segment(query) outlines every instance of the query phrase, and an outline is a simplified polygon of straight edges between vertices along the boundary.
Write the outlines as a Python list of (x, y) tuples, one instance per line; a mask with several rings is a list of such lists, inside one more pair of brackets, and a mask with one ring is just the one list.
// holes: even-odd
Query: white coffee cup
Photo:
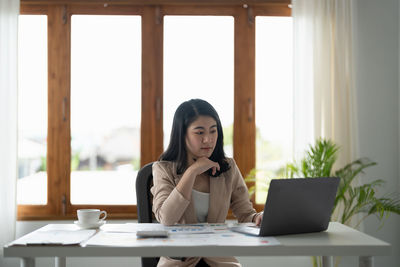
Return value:
[[(98, 209), (78, 209), (77, 212), (78, 220), (80, 224), (94, 224), (103, 222), (106, 218), (107, 216), (107, 212), (105, 211), (101, 211)], [(103, 213), (104, 215), (104, 216), (100, 218), (100, 217)]]

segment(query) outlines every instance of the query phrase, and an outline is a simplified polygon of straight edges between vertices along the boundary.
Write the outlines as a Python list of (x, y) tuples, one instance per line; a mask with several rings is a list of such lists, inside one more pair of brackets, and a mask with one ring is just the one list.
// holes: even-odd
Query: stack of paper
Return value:
[(96, 230), (38, 230), (22, 237), (18, 239), (11, 243), (11, 245), (24, 245), (22, 246), (31, 245), (77, 245), (87, 240), (96, 233)]

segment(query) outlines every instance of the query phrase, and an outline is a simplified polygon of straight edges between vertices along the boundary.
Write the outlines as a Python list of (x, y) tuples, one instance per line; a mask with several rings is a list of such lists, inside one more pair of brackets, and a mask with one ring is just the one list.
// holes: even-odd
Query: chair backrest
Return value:
[(138, 223), (153, 223), (152, 208), (152, 196), (150, 190), (153, 183), (152, 168), (153, 163), (148, 163), (140, 169), (137, 175), (136, 182), (136, 191), (137, 203)]
[[(148, 163), (140, 169), (137, 175), (136, 180), (136, 189), (137, 205), (138, 223), (151, 223), (157, 220), (153, 220), (152, 211), (152, 195), (150, 189), (153, 183), (152, 168), (153, 163)], [(148, 258), (150, 257), (142, 257), (141, 259), (142, 267), (156, 267), (160, 257)]]
[[(138, 215), (138, 223), (147, 223), (158, 222), (152, 215), (152, 195), (150, 189), (153, 184), (152, 167), (153, 163), (148, 163), (140, 169), (137, 175), (136, 182), (137, 211)], [(159, 261), (159, 257), (152, 257), (154, 258), (146, 257), (141, 258), (142, 267), (156, 267)], [(204, 261), (200, 261), (195, 267), (209, 266)]]

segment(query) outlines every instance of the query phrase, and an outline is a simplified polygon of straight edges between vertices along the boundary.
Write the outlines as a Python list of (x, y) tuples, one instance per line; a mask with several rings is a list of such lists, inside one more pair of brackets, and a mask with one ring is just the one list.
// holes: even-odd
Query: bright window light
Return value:
[[(265, 180), (268, 178), (275, 178), (279, 176), (279, 172), (286, 163), (292, 160), (293, 134), (293, 77), (292, 73), (293, 65), (292, 31), (292, 17), (266, 17), (256, 16), (256, 126), (257, 130), (256, 143), (256, 168), (258, 171), (257, 178)], [(265, 204), (266, 190), (258, 189), (256, 195), (256, 203)]]
[(46, 166), (47, 144), (47, 68), (47, 16), (43, 15), (19, 15), (18, 44), (18, 167), (17, 200), (17, 204), (47, 204), (47, 179)]
[(71, 160), (71, 204), (136, 204), (135, 187), (135, 177), (140, 165), (140, 131), (141, 109), (141, 20), (140, 16), (125, 16), (73, 15), (71, 21), (71, 133), (72, 137), (71, 144), (72, 151)]
[(224, 131), (224, 149), (227, 156), (232, 157), (233, 153), (233, 128), (234, 56), (234, 18), (227, 16), (164, 16), (164, 104), (164, 148), (168, 147), (173, 117), (177, 107), (183, 102), (195, 98), (203, 99), (209, 102), (218, 112)]

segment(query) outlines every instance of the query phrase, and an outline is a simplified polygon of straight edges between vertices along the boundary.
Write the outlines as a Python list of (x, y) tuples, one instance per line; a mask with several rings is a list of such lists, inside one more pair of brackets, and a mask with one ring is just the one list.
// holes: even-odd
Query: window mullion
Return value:
[(245, 8), (239, 8), (235, 19), (235, 35), (234, 39), (235, 45), (235, 54), (234, 67), (235, 71), (234, 92), (234, 157), (243, 176), (249, 173), (251, 169), (255, 167), (255, 138), (256, 134), (255, 127), (255, 74), (255, 29), (254, 18), (250, 17), (251, 13)]
[(146, 6), (143, 10), (142, 23), (142, 103), (141, 136), (141, 166), (156, 160), (163, 151), (163, 116), (162, 112), (163, 108), (163, 18), (159, 7), (150, 7)]
[(48, 205), (50, 205), (53, 215), (62, 216), (67, 214), (67, 203), (69, 203), (70, 167), (71, 148), (70, 143), (71, 136), (70, 135), (70, 18), (68, 14), (67, 6), (57, 5), (49, 7), (48, 22), (48, 126), (48, 138), (47, 142), (48, 146), (47, 156), (48, 176)]

